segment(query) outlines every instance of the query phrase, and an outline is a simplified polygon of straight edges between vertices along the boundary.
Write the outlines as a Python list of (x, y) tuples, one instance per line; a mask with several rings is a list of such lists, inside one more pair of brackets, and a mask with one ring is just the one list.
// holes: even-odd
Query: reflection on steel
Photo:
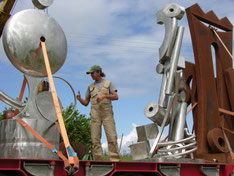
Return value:
[(56, 21), (51, 17), (44, 13), (40, 12), (37, 10), (30, 9), (28, 10), (20, 11), (11, 17), (5, 25), (2, 38), (3, 42), (4, 49), (9, 59), (14, 66), (22, 72), (28, 75), (40, 77), (47, 76), (42, 53), (40, 45), (40, 41), (43, 37), (46, 41), (46, 42), (52, 73), (54, 73), (59, 70), (64, 63), (67, 53), (67, 44), (65, 36), (63, 31)]
[[(15, 120), (2, 120), (0, 123), (0, 145), (1, 151), (5, 151), (0, 153), (0, 158), (4, 158), (31, 159), (58, 159), (58, 156), (54, 153), (42, 143), (38, 140), (28, 131), (19, 123)], [(25, 117), (24, 121), (31, 127), (41, 135), (49, 142), (55, 147), (58, 148), (59, 141), (60, 137), (57, 127), (53, 123), (46, 120), (26, 119)]]
[[(0, 135), (0, 149), (4, 151), (0, 153), (0, 158), (34, 159), (58, 159), (58, 156), (54, 153), (42, 143), (31, 133), (14, 119), (20, 118), (24, 120), (27, 124), (53, 146), (58, 149), (60, 137), (59, 131), (54, 123), (57, 119), (51, 96), (51, 92), (47, 91), (42, 92), (38, 92), (38, 89), (47, 74), (41, 49), (40, 41), (45, 41), (47, 47), (48, 55), (51, 67), (52, 73), (54, 73), (59, 70), (65, 61), (67, 52), (67, 45), (65, 36), (63, 31), (54, 19), (48, 16), (48, 15), (37, 10), (30, 9), (19, 12), (10, 18), (5, 26), (3, 33), (3, 46), (8, 58), (15, 67), (24, 74), (27, 81), (29, 93), (28, 100), (26, 104), (21, 103), (9, 97), (0, 90), (0, 99), (10, 105), (20, 109), (20, 113), (11, 120), (6, 120), (0, 121), (1, 134)], [(34, 2), (40, 3), (45, 2), (52, 3), (52, 1), (39, 0)], [(64, 80), (70, 87), (75, 97), (74, 91), (69, 83)], [(34, 166), (30, 166), (34, 171), (38, 169)]]
[(195, 139), (195, 135), (193, 134), (191, 135), (186, 138), (176, 141), (168, 141), (161, 143), (157, 144), (160, 146), (164, 146), (173, 145), (179, 143), (185, 143), (190, 141), (194, 139)]
[(25, 107), (25, 104), (14, 99), (10, 97), (1, 90), (0, 91), (0, 100), (9, 105), (10, 106), (11, 106), (17, 109), (21, 109)]
[[(234, 150), (234, 145), (233, 134), (227, 133), (221, 129), (225, 128), (231, 131), (234, 131), (234, 119), (229, 115), (220, 113), (219, 108), (231, 111), (234, 111), (234, 98), (233, 94), (234, 86), (234, 82), (233, 78), (234, 72), (231, 58), (217, 37), (210, 28), (209, 25), (219, 29), (217, 29), (217, 33), (230, 52), (232, 52), (232, 40), (233, 26), (227, 18), (218, 19), (213, 10), (206, 13), (202, 12), (202, 9), (196, 4), (186, 9), (191, 36), (192, 40), (195, 59), (195, 64), (190, 63), (186, 63), (185, 73), (187, 86), (186, 95), (186, 103), (198, 104), (193, 111), (194, 127), (197, 140), (198, 149), (195, 154), (195, 158), (199, 158), (212, 161), (214, 158), (221, 162), (227, 163), (227, 162), (231, 163), (232, 161), (230, 153), (224, 153), (227, 151), (225, 147), (229, 141), (232, 150)], [(215, 53), (212, 60), (212, 48), (214, 49)], [(223, 133), (227, 134), (228, 141), (224, 137)]]
[(175, 120), (173, 126), (173, 130), (171, 136), (172, 134), (171, 139), (172, 141), (176, 141), (180, 140), (184, 138), (184, 130), (186, 118), (187, 107), (187, 103), (183, 102), (184, 103), (178, 103), (179, 108), (178, 113), (175, 118)]
[(176, 73), (178, 64), (179, 56), (182, 42), (184, 30), (184, 27), (180, 27), (182, 26), (178, 27), (177, 36), (173, 50), (173, 53), (171, 59), (170, 65), (170, 69), (168, 77), (167, 84), (166, 88), (165, 93), (171, 95), (173, 93), (173, 89), (175, 73)]
[[(55, 111), (52, 95), (52, 93), (48, 91), (46, 91), (39, 93), (37, 96), (35, 102), (36, 100), (36, 106), (38, 109), (38, 110), (43, 117), (48, 120), (52, 122), (55, 122), (57, 119), (56, 111)], [(59, 99), (60, 110), (61, 108), (62, 110), (62, 105)]]
[(168, 72), (164, 73), (164, 75), (162, 71), (163, 76), (162, 79), (162, 81), (161, 86), (159, 99), (158, 102), (159, 106), (161, 106), (163, 108), (167, 108), (167, 107), (169, 96), (165, 91), (166, 91), (167, 79)]
[(40, 9), (44, 9), (50, 6), (53, 2), (53, 0), (32, 0), (33, 4), (38, 8)]
[(173, 141), (168, 142), (158, 143), (159, 148), (160, 147), (164, 147), (158, 150), (158, 156), (163, 157), (181, 157), (181, 156), (189, 154), (197, 150), (197, 148), (196, 144), (197, 144), (195, 139), (195, 135), (194, 134), (190, 136), (181, 140), (179, 140), (172, 142)]

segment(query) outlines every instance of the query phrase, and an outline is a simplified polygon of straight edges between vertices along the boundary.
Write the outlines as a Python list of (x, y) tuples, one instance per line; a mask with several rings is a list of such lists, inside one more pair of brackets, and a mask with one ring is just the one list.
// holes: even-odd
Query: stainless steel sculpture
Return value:
[(52, 73), (54, 73), (59, 70), (64, 63), (67, 53), (67, 45), (66, 38), (63, 31), (57, 22), (51, 17), (44, 13), (37, 10), (29, 9), (27, 10), (21, 11), (16, 14), (9, 19), (4, 28), (2, 38), (4, 49), (9, 59), (14, 66), (19, 70), (27, 75), (38, 77), (43, 77), (47, 75), (45, 67), (42, 53), (40, 45), (41, 38), (47, 41), (46, 42), (48, 55), (50, 62)]
[(37, 10), (29, 9), (17, 13), (9, 19), (5, 26), (3, 33), (3, 46), (10, 62), (20, 71), (24, 74), (28, 85), (29, 95), (27, 103), (22, 103), (10, 97), (0, 90), (0, 99), (7, 104), (20, 110), (20, 113), (10, 120), (4, 120), (0, 121), (0, 126), (1, 130), (0, 137), (0, 148), (5, 151), (0, 153), (0, 158), (44, 159), (58, 159), (58, 156), (51, 151), (34, 136), (21, 125), (15, 119), (19, 118), (23, 119), (26, 123), (55, 147), (58, 149), (60, 137), (59, 132), (54, 122), (57, 120), (51, 94), (49, 91), (38, 93), (38, 89), (44, 78), (47, 75), (40, 43), (42, 40), (46, 42), (48, 55), (52, 72), (53, 74), (61, 68), (65, 61), (67, 53), (67, 45), (66, 38), (62, 29), (54, 19), (46, 14)]
[(53, 0), (32, 0), (33, 4), (39, 9), (44, 9), (50, 6), (53, 2)]
[[(146, 105), (144, 112), (145, 116), (147, 117), (160, 127), (159, 131), (149, 152), (149, 157), (153, 157), (155, 154), (155, 150), (157, 146), (162, 148), (157, 151), (157, 155), (163, 157), (180, 157), (184, 155), (188, 154), (196, 150), (198, 148), (196, 146), (195, 135), (188, 133), (185, 126), (186, 120), (187, 104), (185, 101), (185, 88), (186, 88), (184, 79), (183, 70), (185, 67), (185, 61), (183, 57), (180, 57), (180, 53), (184, 30), (184, 27), (178, 25), (178, 20), (182, 19), (185, 12), (184, 8), (176, 4), (168, 4), (161, 10), (157, 12), (157, 24), (165, 24), (165, 33), (164, 40), (159, 50), (159, 63), (156, 68), (157, 73), (162, 74), (162, 80), (160, 94), (158, 102), (151, 102)], [(166, 142), (159, 142), (163, 131), (165, 126), (169, 125), (169, 131), (168, 138)], [(168, 106), (168, 104), (170, 98), (170, 102)], [(185, 137), (185, 131), (187, 132)]]

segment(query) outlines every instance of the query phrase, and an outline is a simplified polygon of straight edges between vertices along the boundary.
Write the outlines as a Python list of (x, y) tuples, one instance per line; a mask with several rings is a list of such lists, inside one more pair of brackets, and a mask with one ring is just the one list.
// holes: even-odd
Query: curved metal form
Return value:
[(195, 139), (195, 135), (194, 134), (184, 139), (176, 141), (169, 141), (157, 144), (160, 146), (165, 146), (172, 145), (180, 143), (185, 143), (190, 141), (194, 139)]
[(76, 96), (75, 92), (73, 88), (69, 82), (62, 78), (57, 76), (54, 76), (54, 78), (60, 79), (64, 81), (64, 82), (68, 84), (68, 85), (71, 89), (74, 97), (74, 107), (72, 112), (67, 119), (63, 120), (66, 121), (72, 117), (75, 111), (77, 103)]
[[(162, 151), (162, 153), (165, 152), (170, 152), (183, 149), (189, 148), (196, 145), (196, 141), (193, 142), (187, 145), (183, 145), (176, 148), (162, 149), (160, 149), (157, 151), (161, 153)], [(160, 146), (160, 143), (157, 145)]]
[(24, 108), (26, 104), (18, 101), (12, 98), (6, 94), (1, 90), (0, 91), (0, 100), (7, 104), (8, 104), (8, 105), (20, 110)]
[[(45, 91), (41, 92), (37, 95), (35, 100), (35, 104), (37, 108), (39, 113), (46, 119), (52, 122), (56, 122), (58, 120), (52, 96), (52, 93), (48, 91)], [(59, 102), (60, 109), (62, 109), (62, 105), (60, 99)]]
[(53, 2), (53, 0), (32, 0), (32, 1), (36, 8), (37, 7), (39, 9), (44, 9), (50, 6)]
[(195, 139), (195, 135), (194, 134), (184, 139), (176, 141), (171, 141), (160, 143), (158, 143), (159, 148), (160, 147), (164, 146), (164, 147), (158, 150), (158, 152), (159, 156), (164, 157), (183, 157), (181, 156), (189, 154), (197, 150), (197, 148), (196, 144), (197, 144)]
[(161, 10), (157, 12), (157, 23), (160, 24), (164, 24), (165, 26), (165, 34), (163, 42), (160, 48), (159, 47), (160, 62), (163, 63), (168, 59), (170, 58), (173, 50), (173, 46), (176, 38), (177, 26), (177, 19), (181, 19), (183, 16), (185, 12), (185, 9), (182, 7), (176, 4), (168, 4)]
[(64, 63), (66, 58), (67, 52), (67, 43), (65, 35), (62, 29), (56, 21), (51, 17), (46, 14), (34, 9), (29, 9), (27, 10), (21, 11), (12, 16), (7, 22), (4, 28), (2, 39), (5, 52), (7, 56), (13, 65), (20, 71), (28, 75), (38, 77), (42, 77), (47, 76), (46, 70), (40, 44), (40, 41), (45, 41), (46, 43), (48, 55), (52, 72), (53, 73), (59, 70)]

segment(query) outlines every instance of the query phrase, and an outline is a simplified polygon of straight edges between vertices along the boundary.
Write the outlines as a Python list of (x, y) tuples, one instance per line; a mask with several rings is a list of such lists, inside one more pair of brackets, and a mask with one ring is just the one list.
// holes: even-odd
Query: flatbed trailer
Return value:
[[(107, 161), (88, 161), (80, 160), (79, 171), (74, 176), (105, 176), (103, 175), (112, 176), (155, 176), (171, 175), (176, 176), (178, 175), (185, 176), (189, 175), (194, 176), (201, 176), (205, 175), (212, 176), (216, 175), (225, 176), (233, 176), (234, 164), (214, 163), (200, 163), (196, 162), (197, 160), (187, 162), (156, 162), (151, 160), (133, 161), (121, 161), (117, 162)], [(34, 175), (38, 176), (43, 175), (67, 176), (68, 174), (64, 169), (64, 165), (62, 160), (40, 160), (18, 159), (0, 159), (0, 175), (3, 176), (7, 175), (12, 176), (30, 176)], [(176, 159), (173, 160), (176, 161)]]

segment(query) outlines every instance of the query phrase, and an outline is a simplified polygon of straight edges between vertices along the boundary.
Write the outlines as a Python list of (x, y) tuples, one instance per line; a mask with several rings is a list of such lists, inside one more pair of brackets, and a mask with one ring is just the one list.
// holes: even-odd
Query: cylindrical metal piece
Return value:
[(39, 9), (44, 9), (50, 6), (53, 2), (53, 0), (32, 0), (32, 1), (36, 8), (37, 7)]
[(5, 52), (12, 64), (19, 70), (24, 73), (28, 75), (34, 76), (41, 77), (47, 76), (46, 70), (40, 44), (41, 40), (45, 40), (47, 48), (48, 55), (50, 62), (52, 73), (54, 73), (59, 70), (64, 63), (66, 58), (67, 52), (67, 44), (66, 39), (64, 33), (62, 29), (56, 21), (51, 17), (46, 14), (34, 9), (29, 9), (27, 10), (21, 11), (12, 16), (7, 22), (4, 28), (2, 39)]
[[(144, 115), (154, 122), (160, 126), (161, 126), (166, 113), (166, 110), (160, 106), (155, 102), (152, 102), (148, 103), (145, 107), (144, 111)], [(169, 121), (169, 117), (167, 121), (166, 120), (166, 125), (168, 125)]]
[(176, 72), (179, 58), (180, 50), (181, 50), (182, 38), (183, 40), (184, 27), (180, 26), (178, 28), (177, 37), (175, 42), (174, 49), (172, 54), (171, 63), (171, 67), (169, 72), (168, 81), (167, 79), (166, 93), (170, 95), (171, 93), (172, 95), (174, 83), (175, 73)]
[(187, 103), (183, 102), (180, 105), (179, 112), (177, 112), (177, 113), (173, 127), (172, 131), (171, 135), (172, 133), (172, 138), (170, 138), (174, 141), (180, 140), (184, 138), (184, 130), (186, 117), (187, 107)]
[(159, 74), (163, 74), (164, 72), (165, 67), (164, 69), (165, 66), (163, 64), (159, 63), (156, 67), (156, 72)]
[(162, 79), (161, 87), (160, 92), (158, 103), (159, 105), (160, 106), (164, 108), (167, 108), (168, 103), (168, 99), (169, 97), (166, 93), (165, 91), (167, 83), (167, 72), (164, 72)]

